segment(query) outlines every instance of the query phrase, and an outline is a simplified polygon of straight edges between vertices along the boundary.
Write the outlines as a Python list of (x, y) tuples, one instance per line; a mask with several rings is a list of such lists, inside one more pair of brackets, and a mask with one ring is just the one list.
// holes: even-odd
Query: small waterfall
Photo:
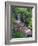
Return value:
[(18, 21), (20, 21), (20, 15), (17, 15)]
[(16, 20), (17, 23), (20, 23), (20, 14), (18, 14)]

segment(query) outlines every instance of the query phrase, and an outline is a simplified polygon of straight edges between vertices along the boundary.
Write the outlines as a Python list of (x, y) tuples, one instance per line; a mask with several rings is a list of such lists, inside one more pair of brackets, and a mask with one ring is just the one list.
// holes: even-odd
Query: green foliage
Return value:
[(24, 37), (24, 33), (20, 32), (16, 32), (16, 38), (20, 38)]
[(28, 24), (28, 26), (32, 31), (32, 20), (30, 20)]

